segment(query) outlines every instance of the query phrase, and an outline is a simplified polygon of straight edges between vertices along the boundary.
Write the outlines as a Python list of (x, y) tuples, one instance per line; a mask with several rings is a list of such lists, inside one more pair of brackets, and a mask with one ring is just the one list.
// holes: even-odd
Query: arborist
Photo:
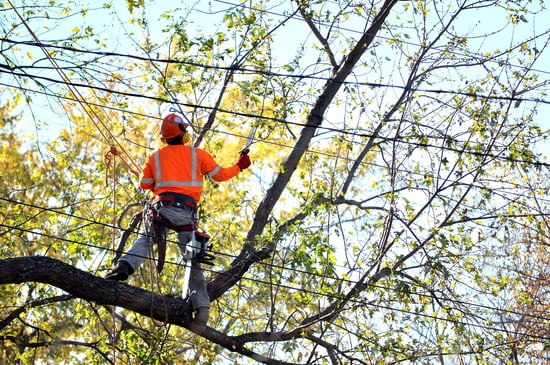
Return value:
[(160, 131), (161, 140), (167, 144), (150, 155), (141, 173), (140, 188), (153, 191), (154, 196), (147, 204), (144, 212), (142, 229), (133, 245), (116, 263), (115, 267), (106, 274), (105, 279), (124, 281), (136, 270), (148, 255), (153, 244), (158, 244), (159, 258), (158, 272), (162, 269), (165, 247), (161, 249), (161, 243), (165, 243), (166, 230), (171, 229), (177, 232), (178, 246), (185, 259), (190, 259), (186, 256), (186, 245), (190, 242), (199, 241), (199, 247), (193, 247), (193, 255), (189, 283), (190, 298), (194, 316), (192, 326), (203, 327), (208, 319), (210, 303), (200, 262), (206, 258), (206, 242), (209, 236), (197, 233), (197, 205), (200, 200), (203, 186), (203, 175), (207, 175), (215, 181), (219, 182), (228, 180), (250, 166), (251, 162), (247, 153), (241, 153), (235, 165), (225, 168), (218, 165), (210, 154), (204, 150), (186, 145), (190, 139), (187, 129), (189, 126), (178, 114), (170, 113), (162, 121)]

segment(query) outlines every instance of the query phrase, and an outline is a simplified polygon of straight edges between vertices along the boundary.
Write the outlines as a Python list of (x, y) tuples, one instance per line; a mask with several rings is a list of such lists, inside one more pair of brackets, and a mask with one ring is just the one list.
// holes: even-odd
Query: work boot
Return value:
[(115, 267), (106, 274), (105, 279), (119, 281), (123, 281), (127, 279), (129, 275), (131, 275), (134, 271), (134, 270), (127, 261), (119, 261)]

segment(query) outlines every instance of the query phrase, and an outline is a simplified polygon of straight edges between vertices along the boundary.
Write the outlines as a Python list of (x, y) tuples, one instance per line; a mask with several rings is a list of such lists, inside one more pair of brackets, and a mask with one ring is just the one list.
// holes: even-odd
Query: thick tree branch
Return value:
[(215, 278), (208, 286), (210, 296), (213, 300), (219, 297), (239, 281), (242, 276), (249, 268), (253, 264), (269, 257), (274, 247), (272, 241), (260, 249), (256, 249), (258, 244), (257, 237), (262, 233), (272, 211), (286, 187), (315, 134), (316, 130), (321, 124), (326, 111), (343, 84), (342, 83), (352, 71), (354, 67), (371, 44), (384, 23), (392, 8), (396, 4), (397, 0), (386, 0), (379, 13), (374, 19), (372, 24), (359, 40), (354, 48), (334, 72), (333, 77), (326, 82), (322, 94), (318, 97), (315, 105), (308, 116), (306, 125), (303, 129), (297, 143), (285, 162), (282, 170), (275, 180), (257, 209), (253, 222), (246, 239), (246, 243), (238, 256), (232, 263), (230, 268), (224, 273)]
[[(17, 284), (25, 282), (38, 282), (53, 285), (69, 293), (75, 297), (105, 305), (119, 306), (162, 322), (172, 324), (189, 329), (189, 325), (192, 313), (190, 304), (182, 299), (169, 296), (162, 296), (137, 287), (122, 283), (103, 279), (52, 258), (39, 256), (22, 257), (0, 260), (0, 284)], [(262, 363), (272, 365), (296, 365), (265, 357), (252, 351), (244, 346), (244, 342), (238, 337), (230, 336), (208, 327), (194, 332), (195, 333), (233, 352), (237, 352)], [(270, 334), (266, 334), (263, 338), (259, 337), (257, 341), (266, 341)]]
[(158, 295), (140, 288), (117, 282), (103, 279), (81, 270), (75, 268), (70, 265), (48, 257), (36, 256), (34, 257), (23, 257), (0, 260), (0, 284), (14, 284), (26, 282), (40, 282), (56, 286), (76, 297), (106, 305), (113, 305), (125, 308), (163, 322), (184, 326), (190, 319), (191, 308), (180, 298)]

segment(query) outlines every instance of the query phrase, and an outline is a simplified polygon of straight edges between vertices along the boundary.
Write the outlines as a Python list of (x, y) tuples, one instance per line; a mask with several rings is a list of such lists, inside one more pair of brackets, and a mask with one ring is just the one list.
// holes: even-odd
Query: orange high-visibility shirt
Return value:
[(192, 197), (198, 202), (202, 191), (203, 183), (203, 175), (208, 175), (214, 180), (219, 182), (228, 180), (236, 175), (241, 171), (237, 164), (227, 168), (219, 166), (209, 153), (199, 148), (190, 147), (183, 145), (166, 145), (149, 156), (147, 161), (142, 171), (142, 176), (140, 182), (140, 187), (144, 189), (153, 190), (155, 195), (165, 192), (171, 192), (183, 194)]

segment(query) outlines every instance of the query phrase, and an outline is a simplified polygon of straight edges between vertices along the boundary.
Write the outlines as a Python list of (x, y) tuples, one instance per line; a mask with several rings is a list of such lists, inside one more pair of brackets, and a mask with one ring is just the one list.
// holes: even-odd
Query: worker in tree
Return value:
[(203, 242), (197, 247), (193, 247), (193, 258), (189, 282), (189, 289), (192, 308), (195, 313), (192, 325), (204, 327), (208, 319), (210, 303), (200, 262), (205, 256), (205, 234), (197, 235), (197, 204), (200, 200), (204, 174), (219, 182), (228, 180), (250, 166), (251, 162), (247, 153), (242, 153), (235, 165), (225, 168), (218, 165), (209, 153), (201, 149), (187, 146), (190, 139), (187, 129), (188, 125), (177, 114), (171, 113), (162, 120), (160, 131), (161, 139), (166, 145), (150, 155), (142, 171), (140, 187), (153, 191), (154, 196), (148, 203), (149, 209), (144, 211), (144, 222), (142, 230), (137, 239), (127, 253), (118, 260), (114, 268), (108, 272), (105, 278), (120, 281), (126, 280), (139, 266), (149, 254), (154, 243), (159, 244), (159, 266), (161, 270), (161, 250), (160, 243), (165, 240), (166, 228), (176, 230), (180, 250), (185, 259), (189, 251), (188, 242)]

